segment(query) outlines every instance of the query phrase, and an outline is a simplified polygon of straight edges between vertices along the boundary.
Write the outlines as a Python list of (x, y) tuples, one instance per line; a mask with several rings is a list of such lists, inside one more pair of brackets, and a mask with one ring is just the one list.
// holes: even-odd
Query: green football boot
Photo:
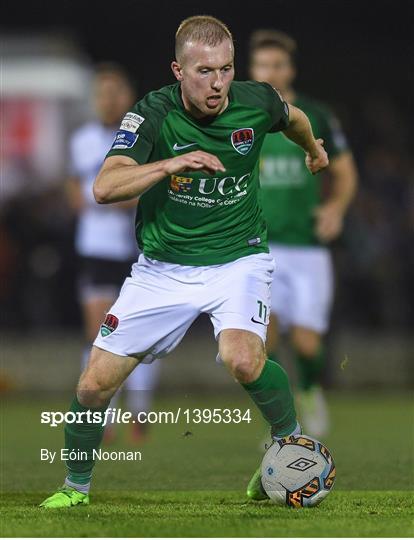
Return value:
[(269, 499), (269, 497), (266, 493), (262, 485), (261, 478), (261, 466), (255, 472), (249, 482), (247, 489), (247, 497), (251, 500), (257, 501)]
[(63, 485), (54, 494), (43, 501), (39, 506), (45, 508), (64, 508), (73, 506), (81, 504), (82, 505), (89, 505), (89, 495), (82, 493), (67, 485)]

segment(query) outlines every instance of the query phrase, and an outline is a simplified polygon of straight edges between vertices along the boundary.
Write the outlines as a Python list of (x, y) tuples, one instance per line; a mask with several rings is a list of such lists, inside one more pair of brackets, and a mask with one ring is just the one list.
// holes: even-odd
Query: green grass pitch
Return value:
[[(357, 536), (408, 537), (414, 535), (413, 494), (413, 403), (409, 395), (353, 394), (329, 396), (334, 426), (331, 435), (324, 440), (335, 458), (338, 474), (335, 489), (318, 508), (297, 510), (277, 507), (269, 502), (253, 503), (246, 500), (245, 487), (250, 475), (261, 459), (260, 443), (264, 433), (262, 423), (256, 414), (250, 424), (155, 425), (147, 442), (141, 448), (142, 462), (99, 462), (96, 467), (90, 506), (59, 511), (40, 509), (36, 506), (62, 482), (64, 471), (62, 463), (47, 464), (39, 461), (40, 448), (60, 449), (63, 429), (40, 425), (40, 410), (65, 410), (65, 403), (52, 397), (39, 400), (2, 400), (2, 505), (1, 536), (66, 536), (165, 537), (260, 536), (268, 537)], [(239, 394), (220, 401), (211, 397), (179, 396), (158, 398), (155, 409), (174, 410), (178, 407), (249, 407), (250, 403)], [(122, 428), (114, 445), (108, 449), (134, 449), (127, 441), (128, 431)]]

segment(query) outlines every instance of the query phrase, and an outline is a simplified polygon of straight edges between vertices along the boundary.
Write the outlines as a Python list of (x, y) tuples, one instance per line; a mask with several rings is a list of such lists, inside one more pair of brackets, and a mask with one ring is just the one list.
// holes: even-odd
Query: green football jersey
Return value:
[[(263, 144), (260, 162), (261, 192), (263, 210), (268, 226), (268, 235), (269, 241), (289, 245), (315, 245), (320, 244), (314, 232), (314, 211), (321, 201), (321, 174), (312, 175), (308, 170), (305, 164), (305, 153), (301, 148), (279, 133), (267, 135)], [(347, 150), (347, 143), (338, 121), (329, 110), (317, 102), (302, 96), (298, 96), (294, 105), (304, 111), (310, 120), (315, 137), (324, 139), (324, 146), (330, 159)]]
[(136, 217), (137, 244), (146, 256), (159, 260), (185, 265), (210, 265), (221, 264), (255, 253), (268, 252), (266, 226), (259, 200), (259, 162), (260, 152), (266, 133), (286, 129), (288, 122), (288, 107), (269, 84), (250, 82), (232, 82), (229, 93), (229, 104), (223, 113), (214, 117), (197, 120), (186, 111), (182, 102), (180, 83), (175, 84), (150, 93), (137, 103), (124, 118), (108, 156), (123, 155), (133, 158), (139, 165), (173, 157), (199, 149), (216, 155), (227, 169), (211, 177), (204, 172), (183, 173), (166, 177), (140, 197)]

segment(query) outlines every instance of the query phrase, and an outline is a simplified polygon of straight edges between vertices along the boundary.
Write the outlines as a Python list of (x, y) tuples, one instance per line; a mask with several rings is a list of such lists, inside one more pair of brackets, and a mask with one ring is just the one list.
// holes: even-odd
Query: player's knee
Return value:
[(223, 360), (232, 374), (239, 383), (248, 383), (257, 379), (263, 367), (264, 359), (263, 354), (253, 354), (248, 351), (237, 351), (232, 354), (230, 354), (225, 358)]
[(81, 377), (77, 387), (77, 396), (80, 403), (85, 406), (90, 407), (102, 407), (108, 403), (115, 392), (116, 388), (114, 385), (104, 381), (92, 375), (85, 371)]
[(312, 358), (317, 355), (320, 349), (321, 344), (321, 340), (320, 336), (316, 334), (296, 333), (293, 337), (293, 345), (297, 353), (306, 358)]
[(244, 384), (252, 382), (258, 378), (260, 374), (261, 368), (261, 364), (258, 358), (257, 360), (253, 360), (241, 362), (235, 365), (234, 376), (239, 382)]

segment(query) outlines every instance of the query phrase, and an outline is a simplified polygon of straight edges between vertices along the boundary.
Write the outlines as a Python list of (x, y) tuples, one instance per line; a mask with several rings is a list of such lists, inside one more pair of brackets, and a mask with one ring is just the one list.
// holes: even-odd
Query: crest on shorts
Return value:
[(234, 149), (240, 154), (245, 155), (250, 151), (254, 143), (254, 130), (251, 128), (242, 128), (237, 130), (236, 130), (231, 133), (231, 142)]
[(117, 327), (119, 323), (119, 319), (115, 316), (111, 314), (108, 313), (105, 318), (100, 330), (102, 337), (105, 337), (112, 333)]

